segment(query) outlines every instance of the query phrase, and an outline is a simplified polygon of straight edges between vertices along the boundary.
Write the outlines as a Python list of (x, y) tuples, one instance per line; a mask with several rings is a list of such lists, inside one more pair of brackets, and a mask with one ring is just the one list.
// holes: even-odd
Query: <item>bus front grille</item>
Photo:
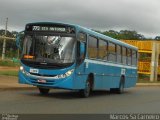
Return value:
[(29, 73), (32, 75), (44, 77), (55, 77), (57, 75), (49, 75), (41, 74), (33, 73)]

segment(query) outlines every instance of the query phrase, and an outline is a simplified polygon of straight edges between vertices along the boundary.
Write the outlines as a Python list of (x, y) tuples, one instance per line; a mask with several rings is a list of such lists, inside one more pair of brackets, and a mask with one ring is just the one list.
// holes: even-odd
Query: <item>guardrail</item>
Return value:
[[(153, 42), (160, 43), (160, 41), (147, 40), (141, 41), (143, 40), (120, 40), (131, 45), (138, 47), (138, 51), (140, 54), (144, 54), (147, 53), (152, 54), (152, 50)], [(139, 59), (138, 66), (138, 73), (145, 74), (151, 74), (151, 60), (149, 61), (140, 61)], [(160, 65), (159, 63), (158, 69), (158, 73), (160, 76)]]
[(149, 62), (140, 62), (139, 60), (138, 65), (138, 73), (145, 74), (150, 74), (152, 72), (150, 71), (151, 63)]
[[(152, 46), (154, 41), (155, 42), (155, 41), (122, 40), (122, 41), (131, 45), (138, 47), (139, 50), (139, 52), (149, 52), (152, 51)], [(160, 43), (160, 42), (158, 41)], [(157, 42), (157, 41), (156, 41)]]

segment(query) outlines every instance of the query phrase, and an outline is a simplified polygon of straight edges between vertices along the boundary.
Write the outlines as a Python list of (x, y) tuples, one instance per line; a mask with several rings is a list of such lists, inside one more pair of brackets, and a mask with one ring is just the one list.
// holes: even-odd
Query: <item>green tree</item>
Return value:
[(157, 36), (153, 39), (157, 40), (160, 40), (160, 36)]
[[(6, 57), (12, 58), (13, 57), (17, 57), (17, 50), (19, 49), (17, 49), (15, 40), (7, 40), (6, 43)], [(13, 37), (11, 38), (15, 37), (18, 32), (14, 31), (10, 32), (11, 31), (7, 31), (7, 35), (5, 36), (9, 37)], [(3, 40), (5, 39), (0, 39), (0, 55), (2, 52)], [(1, 29), (0, 32), (0, 36), (4, 36), (5, 32), (5, 30)]]
[(116, 39), (120, 39), (133, 40), (141, 40), (146, 39), (144, 36), (144, 35), (139, 34), (135, 31), (126, 30), (122, 30), (119, 32), (112, 30), (107, 31), (103, 32), (103, 34), (111, 37)]
[(119, 39), (119, 33), (118, 32), (113, 30), (111, 30), (103, 32), (103, 34), (111, 37), (117, 39)]

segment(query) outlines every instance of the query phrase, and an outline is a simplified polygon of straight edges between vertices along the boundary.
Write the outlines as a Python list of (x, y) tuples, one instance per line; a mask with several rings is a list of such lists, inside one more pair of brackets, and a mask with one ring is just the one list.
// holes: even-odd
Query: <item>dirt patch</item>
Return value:
[(18, 77), (12, 76), (6, 76), (0, 75), (0, 84), (3, 83), (11, 83), (9, 84), (14, 83), (18, 83)]
[(35, 88), (33, 89), (37, 88), (30, 85), (24, 84), (19, 84), (18, 81), (18, 77), (10, 76), (6, 76), (0, 75), (0, 91), (5, 90), (10, 90), (25, 89), (30, 89)]

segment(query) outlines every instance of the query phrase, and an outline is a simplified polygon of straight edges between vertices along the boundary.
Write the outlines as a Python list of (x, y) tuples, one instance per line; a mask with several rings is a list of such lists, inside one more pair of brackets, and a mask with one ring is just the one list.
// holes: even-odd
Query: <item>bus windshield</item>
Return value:
[(24, 39), (23, 46), (22, 56), (22, 60), (26, 61), (30, 63), (32, 62), (32, 64), (35, 63), (46, 65), (48, 64), (53, 65), (58, 64), (60, 65), (73, 63), (75, 59), (75, 37), (61, 36), (57, 36), (53, 35), (49, 36), (35, 35), (26, 35)]

